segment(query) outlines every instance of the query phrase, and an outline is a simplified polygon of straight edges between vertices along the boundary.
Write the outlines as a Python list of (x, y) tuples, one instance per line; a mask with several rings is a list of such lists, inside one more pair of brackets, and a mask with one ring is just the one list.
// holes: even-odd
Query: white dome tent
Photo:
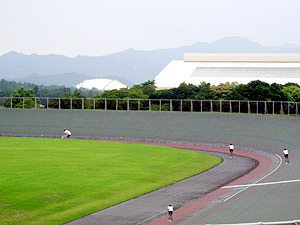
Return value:
[(127, 88), (127, 86), (117, 80), (107, 79), (88, 79), (90, 80), (86, 80), (76, 85), (77, 90), (78, 89), (82, 88), (91, 89), (95, 88), (103, 91), (116, 89), (118, 90), (122, 88)]

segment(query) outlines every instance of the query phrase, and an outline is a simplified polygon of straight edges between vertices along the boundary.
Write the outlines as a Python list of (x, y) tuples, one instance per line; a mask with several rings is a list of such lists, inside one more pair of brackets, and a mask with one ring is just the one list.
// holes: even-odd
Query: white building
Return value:
[(77, 90), (78, 89), (83, 88), (90, 89), (95, 88), (103, 91), (116, 89), (118, 90), (122, 88), (127, 88), (127, 86), (117, 80), (105, 79), (88, 79), (90, 80), (86, 80), (76, 85)]
[(289, 82), (300, 84), (300, 54), (261, 54), (243, 53), (245, 54), (225, 53), (206, 53), (202, 54), (196, 53), (185, 53), (183, 61), (175, 60), (171, 61), (154, 79), (158, 90), (161, 89), (168, 89), (177, 87), (182, 83), (198, 85), (202, 82), (209, 83), (213, 85), (217, 85), (221, 83), (232, 82), (236, 82), (241, 84), (245, 84), (254, 80), (258, 80), (266, 82), (270, 84), (272, 83), (285, 84)]

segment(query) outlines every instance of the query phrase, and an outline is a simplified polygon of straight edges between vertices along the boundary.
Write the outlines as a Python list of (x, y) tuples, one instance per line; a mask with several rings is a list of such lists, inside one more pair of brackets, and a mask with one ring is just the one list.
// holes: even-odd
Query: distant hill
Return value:
[(174, 48), (146, 51), (130, 49), (120, 52), (104, 56), (91, 57), (87, 56), (78, 56), (74, 58), (61, 55), (39, 55), (35, 54), (27, 55), (15, 52), (10, 52), (0, 56), (0, 78), (46, 85), (58, 85), (73, 86), (81, 82), (86, 79), (99, 78), (105, 78), (116, 79), (130, 87), (134, 84), (139, 84), (148, 80), (153, 80), (156, 75), (172, 60), (182, 60), (184, 53), (279, 53), (300, 53), (300, 46), (290, 44), (279, 46), (264, 46), (258, 43), (245, 38), (237, 37), (229, 37), (209, 43), (198, 42), (191, 45)]

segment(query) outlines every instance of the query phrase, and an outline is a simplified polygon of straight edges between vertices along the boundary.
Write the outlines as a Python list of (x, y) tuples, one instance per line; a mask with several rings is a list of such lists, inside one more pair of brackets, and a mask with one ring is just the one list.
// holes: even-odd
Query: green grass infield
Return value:
[(162, 187), (207, 170), (221, 163), (221, 158), (201, 153), (165, 147), (103, 141), (81, 140), (70, 139), (26, 138), (0, 137), (0, 224), (32, 224), (41, 225), (60, 224), (119, 203)]

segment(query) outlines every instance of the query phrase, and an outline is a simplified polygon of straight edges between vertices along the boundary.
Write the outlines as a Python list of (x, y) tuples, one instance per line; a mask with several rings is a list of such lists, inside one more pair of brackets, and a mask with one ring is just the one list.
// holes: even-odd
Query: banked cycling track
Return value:
[[(64, 111), (48, 110), (0, 110), (0, 135), (25, 136), (54, 136), (59, 137), (64, 127), (69, 128), (75, 137), (157, 144), (189, 149), (217, 152), (224, 160), (223, 176), (231, 173), (234, 169), (243, 171), (247, 175), (239, 176), (233, 181), (226, 179), (222, 184), (217, 182), (211, 192), (200, 195), (183, 204), (175, 203), (175, 219), (171, 224), (216, 224), (247, 223), (261, 221), (282, 221), (300, 219), (300, 181), (300, 128), (299, 118), (293, 117), (240, 114), (195, 113), (162, 112), (86, 111), (68, 110)], [(159, 214), (135, 224), (168, 224), (167, 218)], [(230, 161), (225, 154), (229, 142), (235, 144), (237, 154), (242, 156)], [(282, 148), (290, 149), (290, 164), (282, 163)], [(250, 187), (222, 188), (222, 186), (251, 184), (266, 184)], [(210, 178), (202, 178), (214, 184), (214, 176)], [(252, 162), (256, 162), (255, 166), (249, 166)], [(104, 225), (117, 224), (112, 222)], [(201, 181), (198, 188), (201, 189)], [(249, 172), (250, 167), (254, 169)], [(254, 160), (245, 160), (249, 158)]]

